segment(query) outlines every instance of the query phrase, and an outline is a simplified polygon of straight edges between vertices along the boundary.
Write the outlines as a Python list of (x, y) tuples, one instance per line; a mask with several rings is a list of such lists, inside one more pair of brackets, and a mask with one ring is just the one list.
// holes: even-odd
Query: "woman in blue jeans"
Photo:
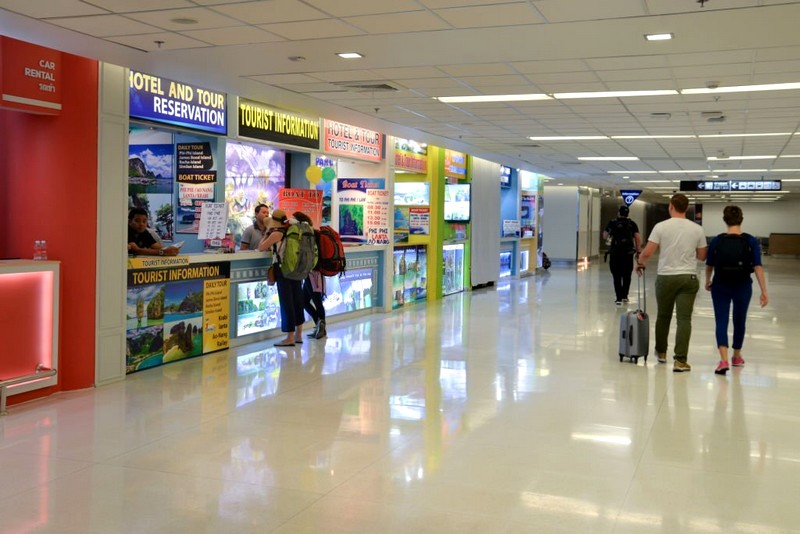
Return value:
[(744, 366), (745, 362), (741, 352), (744, 339), (747, 313), (753, 290), (750, 272), (755, 273), (761, 291), (760, 304), (762, 308), (769, 302), (761, 257), (760, 245), (756, 238), (741, 231), (743, 216), (742, 210), (737, 206), (730, 205), (724, 208), (723, 219), (727, 226), (727, 232), (717, 236), (710, 242), (706, 259), (705, 288), (711, 291), (716, 325), (716, 340), (721, 359), (715, 371), (716, 374), (725, 375), (729, 368), (728, 355), (729, 350), (728, 327), (731, 305), (733, 309), (733, 356), (730, 364), (739, 367)]

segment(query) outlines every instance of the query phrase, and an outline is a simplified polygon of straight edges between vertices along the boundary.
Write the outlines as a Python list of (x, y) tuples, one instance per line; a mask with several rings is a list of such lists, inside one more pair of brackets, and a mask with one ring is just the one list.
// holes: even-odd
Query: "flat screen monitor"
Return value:
[(395, 205), (403, 205), (426, 206), (430, 205), (430, 184), (426, 182), (396, 182), (394, 186), (394, 201)]
[(444, 201), (444, 220), (450, 222), (469, 222), (470, 215), (471, 184), (458, 183), (456, 184), (445, 184)]

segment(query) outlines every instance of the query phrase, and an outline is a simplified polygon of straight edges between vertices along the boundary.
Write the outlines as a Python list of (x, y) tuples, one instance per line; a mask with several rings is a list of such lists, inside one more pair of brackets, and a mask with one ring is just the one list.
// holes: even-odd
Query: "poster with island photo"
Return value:
[(172, 322), (168, 322), (164, 324), (163, 364), (191, 357), (202, 355), (202, 347), (203, 337), (202, 333), (203, 321), (202, 317), (191, 317)]
[(171, 194), (173, 190), (174, 158), (174, 144), (129, 144), (128, 182), (129, 186), (129, 194), (140, 193), (150, 193)]
[(131, 330), (164, 323), (164, 298), (165, 288), (164, 284), (155, 284), (151, 285), (128, 287), (127, 296), (126, 329)]
[(163, 324), (150, 326), (127, 331), (126, 339), (127, 343), (126, 366), (126, 373), (130, 373), (141, 370), (161, 365), (163, 358)]
[(169, 194), (133, 193), (129, 198), (129, 209), (136, 207), (141, 208), (148, 212), (148, 221), (149, 227), (153, 229), (163, 241), (173, 241), (175, 234), (173, 196)]

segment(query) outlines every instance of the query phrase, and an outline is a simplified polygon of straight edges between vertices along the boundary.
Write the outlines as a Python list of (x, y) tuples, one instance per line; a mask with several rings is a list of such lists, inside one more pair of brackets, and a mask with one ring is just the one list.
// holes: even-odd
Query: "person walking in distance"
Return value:
[(618, 211), (618, 217), (608, 223), (603, 234), (604, 239), (611, 239), (609, 252), (610, 258), (609, 266), (612, 275), (615, 293), (615, 305), (620, 306), (628, 301), (628, 297), (633, 269), (634, 255), (639, 253), (641, 246), (641, 237), (637, 224), (628, 218), (629, 210), (628, 206), (621, 206)]
[(697, 272), (697, 261), (706, 260), (707, 250), (706, 240), (701, 226), (686, 218), (689, 201), (685, 195), (679, 193), (672, 196), (668, 207), (670, 218), (655, 225), (637, 262), (637, 274), (641, 276), (650, 257), (659, 249), (658, 267), (655, 284), (657, 307), (657, 315), (655, 331), (655, 348), (659, 363), (667, 363), (667, 346), (669, 330), (673, 312), (677, 318), (677, 328), (674, 349), (674, 372), (686, 372), (692, 370), (688, 361), (688, 351), (691, 334), (691, 318), (694, 304), (699, 287)]
[[(313, 269), (309, 272), (308, 277), (302, 282), (303, 296), (303, 306), (305, 310), (314, 322), (316, 328), (307, 336), (316, 339), (321, 339), (327, 337), (326, 326), (326, 314), (323, 302), (325, 291), (325, 280), (319, 270)], [(294, 212), (294, 218), (307, 223), (313, 227), (313, 222), (309, 216), (301, 212)]]
[(769, 303), (759, 241), (753, 236), (742, 232), (743, 212), (738, 206), (730, 205), (723, 209), (723, 219), (727, 226), (727, 232), (718, 235), (710, 242), (706, 259), (705, 280), (705, 289), (711, 292), (716, 326), (715, 335), (720, 358), (715, 374), (725, 375), (729, 369), (728, 354), (729, 350), (728, 327), (732, 304), (733, 312), (733, 356), (730, 363), (737, 368), (745, 365), (741, 352), (744, 340), (747, 313), (753, 290), (751, 273), (755, 273), (761, 291), (760, 304), (762, 308)]

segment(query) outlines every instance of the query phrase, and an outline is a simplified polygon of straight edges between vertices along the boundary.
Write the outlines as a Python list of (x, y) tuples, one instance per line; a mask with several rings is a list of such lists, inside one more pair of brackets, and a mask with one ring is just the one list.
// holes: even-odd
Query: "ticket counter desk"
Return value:
[(4, 334), (2, 351), (0, 359), (0, 416), (5, 413), (7, 396), (42, 388), (57, 385), (60, 261), (5, 260), (0, 262), (0, 325)]
[[(267, 285), (267, 270), (271, 262), (271, 253), (245, 251), (232, 254), (190, 254), (172, 257), (141, 257), (129, 259), (127, 299), (127, 340), (126, 373), (132, 372), (280, 335), (280, 310), (276, 286)], [(380, 246), (347, 247), (347, 271), (341, 276), (327, 277), (324, 304), (329, 321), (378, 309), (383, 308), (384, 247)]]

